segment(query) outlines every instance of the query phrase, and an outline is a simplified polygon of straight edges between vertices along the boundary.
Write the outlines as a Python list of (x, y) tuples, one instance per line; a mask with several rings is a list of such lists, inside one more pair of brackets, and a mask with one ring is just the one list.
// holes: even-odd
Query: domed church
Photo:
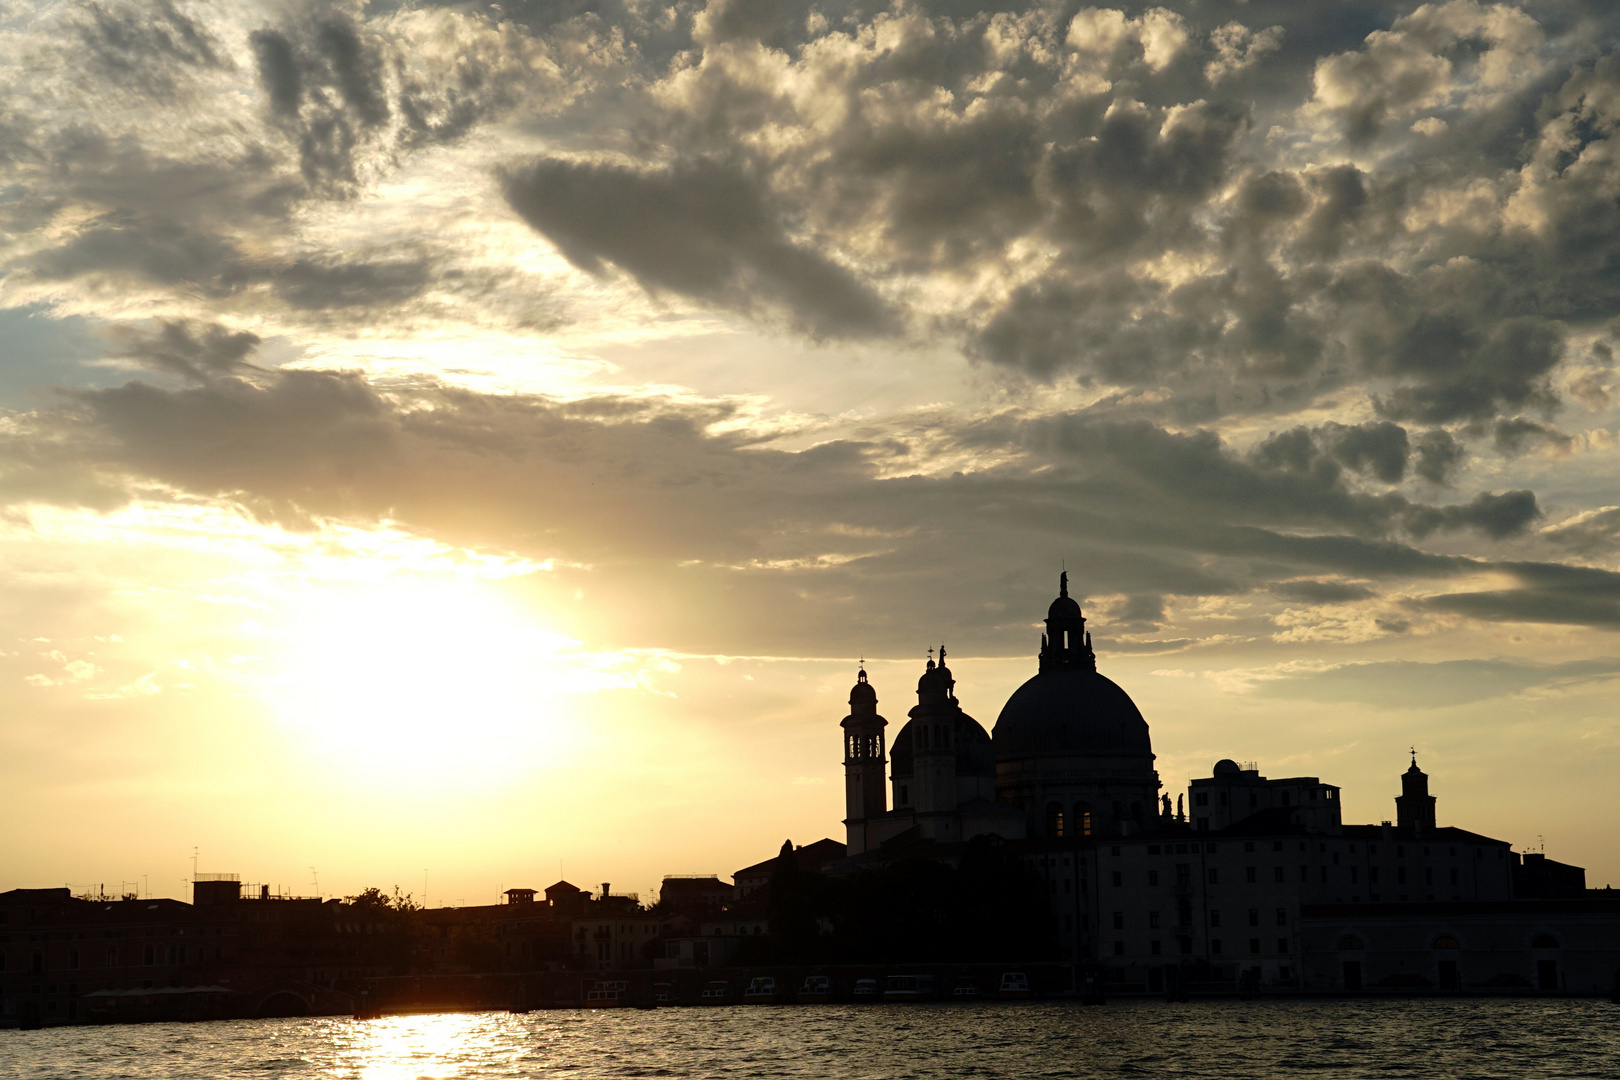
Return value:
[(1074, 836), (1124, 836), (1151, 826), (1158, 813), (1159, 782), (1147, 724), (1125, 690), (1097, 671), (1095, 655), (1079, 604), (1068, 595), (1066, 572), (1046, 617), (1037, 673), (1014, 692), (989, 733), (961, 707), (943, 646), (937, 664), (931, 657), (917, 685), (917, 704), (885, 753), (886, 719), (878, 713), (876, 692), (862, 669), (850, 694), (850, 713), (844, 720), (847, 852), (856, 857), (904, 834), (949, 844), (989, 833), (1009, 840)]

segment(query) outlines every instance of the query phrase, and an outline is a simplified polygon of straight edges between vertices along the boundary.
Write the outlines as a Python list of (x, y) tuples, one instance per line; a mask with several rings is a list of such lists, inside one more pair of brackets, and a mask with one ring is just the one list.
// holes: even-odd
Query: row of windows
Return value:
[[(145, 966), (155, 966), (161, 961), (171, 965), (183, 965), (190, 962), (191, 951), (185, 946), (161, 947), (147, 944), (141, 950), (139, 963)], [(36, 975), (44, 971), (44, 954), (36, 950), (29, 959), (27, 969)], [(78, 970), (81, 966), (81, 956), (79, 948), (68, 949), (66, 967), (70, 970)], [(118, 948), (108, 948), (105, 955), (107, 967), (119, 967), (120, 954)], [(196, 961), (201, 964), (208, 961), (207, 948), (199, 946), (195, 950)], [(10, 970), (8, 952), (0, 950), (0, 971)], [(214, 952), (214, 961), (222, 960), (223, 947), (215, 947)]]
[[(1247, 924), (1252, 927), (1259, 927), (1261, 923), (1261, 908), (1248, 908), (1247, 913)], [(1286, 908), (1279, 907), (1274, 909), (1275, 926), (1288, 926), (1288, 912)], [(1219, 928), (1223, 923), (1220, 909), (1211, 909), (1208, 913), (1208, 925), (1212, 928)], [(1112, 915), (1113, 929), (1124, 930), (1126, 922), (1126, 912), (1116, 910)], [(1161, 924), (1161, 913), (1155, 910), (1147, 912), (1149, 928), (1158, 929)], [(1186, 925), (1190, 920), (1184, 912), (1180, 925)]]
[[(1219, 846), (1214, 842), (1171, 843), (1146, 845), (1148, 856), (1199, 853), (1201, 847), (1205, 854), (1216, 854)], [(1243, 841), (1243, 852), (1254, 853), (1257, 849), (1257, 841)], [(1285, 842), (1281, 840), (1271, 840), (1271, 851), (1278, 852), (1285, 850)], [(1397, 844), (1394, 849), (1397, 858), (1406, 858), (1406, 844)], [(1427, 858), (1433, 854), (1432, 846), (1423, 845), (1420, 853)], [(1454, 858), (1460, 856), (1457, 846), (1448, 846), (1448, 856)], [(1117, 856), (1122, 855), (1122, 845), (1112, 845), (1110, 855)], [(1328, 854), (1328, 844), (1318, 841), (1318, 853)], [(1367, 854), (1378, 854), (1378, 844), (1367, 844)], [(1309, 842), (1298, 841), (1298, 850), (1302, 852), (1309, 851)], [(1351, 854), (1357, 853), (1357, 844), (1352, 842), (1347, 845), (1347, 851)], [(1476, 857), (1483, 857), (1483, 848), (1476, 848)], [(1502, 850), (1498, 849), (1497, 856), (1502, 858)], [(1336, 851), (1334, 857), (1336, 863), (1338, 856)]]
[[(1457, 950), (1462, 948), (1462, 944), (1455, 936), (1447, 934), (1436, 937), (1432, 944), (1432, 948), (1438, 950)], [(1553, 935), (1543, 933), (1535, 936), (1530, 943), (1531, 949), (1556, 949), (1560, 947), (1559, 943)], [(1342, 951), (1359, 951), (1365, 948), (1364, 940), (1354, 935), (1347, 935), (1339, 940), (1337, 948)]]
[[(1185, 887), (1191, 884), (1190, 867), (1185, 864), (1176, 865), (1176, 885)], [(1286, 868), (1278, 866), (1272, 868), (1271, 883), (1286, 884)], [(1220, 885), (1220, 868), (1206, 868), (1206, 880), (1209, 885)], [(1258, 867), (1245, 867), (1244, 884), (1258, 884)], [(1151, 869), (1146, 872), (1148, 887), (1161, 885), (1160, 870)], [(1303, 884), (1311, 882), (1310, 866), (1298, 866), (1298, 881)], [(1409, 884), (1407, 867), (1396, 867), (1396, 885)], [(1423, 868), (1423, 884), (1430, 886), (1435, 885), (1435, 872), (1433, 868)], [(1124, 887), (1124, 871), (1111, 871), (1111, 884), (1116, 887)], [(1449, 884), (1454, 887), (1461, 885), (1459, 868), (1449, 868)], [(1367, 883), (1379, 884), (1379, 867), (1367, 868)], [(1318, 868), (1319, 884), (1329, 884), (1329, 867), (1322, 866)], [(1360, 867), (1349, 867), (1349, 883), (1360, 884)]]
[[(1177, 938), (1178, 951), (1182, 955), (1191, 955), (1193, 951), (1193, 940), (1188, 937)], [(1275, 953), (1279, 955), (1288, 955), (1292, 944), (1288, 938), (1275, 938)], [(1250, 938), (1248, 942), (1248, 954), (1253, 955), (1262, 955), (1262, 938)], [(1213, 938), (1209, 942), (1210, 955), (1224, 955), (1223, 939)], [(1159, 940), (1149, 940), (1149, 953), (1153, 956), (1164, 955), (1163, 943)], [(1114, 956), (1125, 956), (1125, 942), (1117, 940), (1114, 943)]]

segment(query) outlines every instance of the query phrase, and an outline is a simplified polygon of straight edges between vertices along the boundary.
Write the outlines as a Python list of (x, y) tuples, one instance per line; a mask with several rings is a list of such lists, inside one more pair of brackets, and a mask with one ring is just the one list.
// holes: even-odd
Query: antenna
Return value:
[(194, 846), (192, 859), (193, 867), (192, 882), (194, 885), (197, 877), (198, 863), (198, 857), (199, 851), (198, 847)]
[(312, 866), (309, 868), (312, 875), (313, 885), (315, 892), (315, 896), (318, 900), (320, 897), (320, 892), (318, 882), (318, 874), (315, 867)]

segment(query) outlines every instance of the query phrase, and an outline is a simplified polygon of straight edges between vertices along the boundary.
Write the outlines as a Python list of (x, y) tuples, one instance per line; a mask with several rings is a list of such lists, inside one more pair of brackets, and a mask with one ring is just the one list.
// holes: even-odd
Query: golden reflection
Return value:
[(353, 1037), (329, 1075), (360, 1080), (445, 1080), (452, 1077), (510, 1075), (509, 1068), (526, 1053), (522, 1040), (513, 1040), (504, 1025), (511, 1019), (499, 1014), (450, 1014), (395, 1016), (353, 1023)]

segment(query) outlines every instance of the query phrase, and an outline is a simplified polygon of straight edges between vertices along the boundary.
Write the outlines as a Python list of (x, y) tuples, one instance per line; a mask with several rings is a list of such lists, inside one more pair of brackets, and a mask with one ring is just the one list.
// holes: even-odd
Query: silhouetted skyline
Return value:
[(1620, 402), (1614, 377), (1617, 11), (1596, 2), (1060, 4), (817, 3), (220, 5), (40, 2), (0, 21), (8, 116), (0, 135), (0, 806), (6, 887), (149, 880), (152, 893), (180, 895), (192, 860), (338, 896), (375, 884), (469, 902), (580, 871), (642, 889), (666, 872), (720, 872), (788, 837), (826, 836), (843, 812), (841, 761), (829, 741), (860, 659), (875, 686), (904, 687), (943, 641), (969, 713), (1006, 702), (1037, 660), (1038, 619), (1062, 570), (1110, 672), (1152, 724), (1160, 777), (1177, 792), (1224, 757), (1343, 786), (1347, 820), (1387, 817), (1389, 764), (1414, 745), (1469, 828), (1588, 867), (1593, 885), (1620, 878), (1603, 797), (1620, 764), (1613, 691), (1620, 673)]

